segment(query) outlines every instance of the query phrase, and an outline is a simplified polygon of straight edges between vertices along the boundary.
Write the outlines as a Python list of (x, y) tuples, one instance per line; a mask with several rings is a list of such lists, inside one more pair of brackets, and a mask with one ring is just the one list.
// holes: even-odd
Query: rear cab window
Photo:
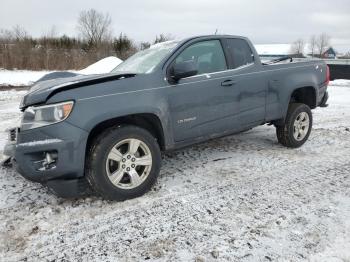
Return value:
[(230, 69), (234, 69), (242, 67), (253, 64), (254, 62), (254, 55), (250, 47), (246, 41), (242, 39), (227, 38), (224, 42), (225, 42), (225, 45), (230, 63)]
[(198, 71), (197, 75), (227, 70), (227, 66), (225, 56), (221, 45), (220, 40), (208, 40), (204, 41), (198, 42), (191, 45), (182, 51), (175, 60), (175, 64), (187, 61), (193, 61), (197, 65)]

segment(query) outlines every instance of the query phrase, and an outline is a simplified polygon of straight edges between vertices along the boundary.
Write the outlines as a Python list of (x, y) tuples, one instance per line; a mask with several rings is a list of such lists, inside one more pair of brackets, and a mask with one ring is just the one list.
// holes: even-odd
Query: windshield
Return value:
[(144, 73), (151, 73), (154, 68), (158, 65), (160, 61), (166, 57), (166, 55), (170, 53), (175, 47), (179, 41), (168, 41), (153, 45), (149, 48), (141, 51), (135, 54), (129, 58), (112, 70), (112, 72), (123, 72)]

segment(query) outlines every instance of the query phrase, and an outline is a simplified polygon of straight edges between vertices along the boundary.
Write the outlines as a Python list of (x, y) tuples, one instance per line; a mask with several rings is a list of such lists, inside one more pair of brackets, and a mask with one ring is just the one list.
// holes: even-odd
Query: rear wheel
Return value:
[(134, 126), (125, 126), (123, 127), (111, 128), (100, 135), (95, 140), (91, 148), (87, 161), (86, 176), (93, 189), (104, 198), (114, 200), (123, 200), (141, 196), (150, 189), (156, 180), (159, 173), (161, 162), (161, 153), (156, 139), (147, 131), (141, 128)]
[(290, 103), (284, 125), (276, 126), (276, 132), (279, 143), (287, 147), (296, 148), (301, 146), (305, 143), (309, 136), (312, 128), (312, 114), (310, 108), (306, 104), (298, 103)]

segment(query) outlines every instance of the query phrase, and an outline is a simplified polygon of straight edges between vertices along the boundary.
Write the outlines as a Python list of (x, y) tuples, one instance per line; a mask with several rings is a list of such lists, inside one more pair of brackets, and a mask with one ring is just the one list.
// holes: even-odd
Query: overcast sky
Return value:
[(102, 12), (107, 12), (111, 15), (114, 34), (125, 33), (137, 41), (150, 41), (154, 39), (156, 34), (163, 33), (172, 35), (178, 38), (194, 35), (213, 34), (217, 28), (219, 33), (248, 36), (254, 43), (289, 43), (299, 38), (303, 38), (307, 41), (312, 34), (328, 33), (332, 38), (332, 44), (340, 51), (350, 50), (350, 0), (319, 0), (315, 1), (301, 0), (205, 0), (198, 1), (182, 0), (171, 1), (161, 0), (124, 0), (120, 1), (112, 0), (61, 0), (57, 1), (29, 0), (0, 0), (0, 29), (10, 29), (15, 25), (21, 25), (32, 35), (39, 36), (48, 31), (52, 26), (56, 26), (58, 34), (77, 35), (76, 22), (80, 11), (92, 8)]

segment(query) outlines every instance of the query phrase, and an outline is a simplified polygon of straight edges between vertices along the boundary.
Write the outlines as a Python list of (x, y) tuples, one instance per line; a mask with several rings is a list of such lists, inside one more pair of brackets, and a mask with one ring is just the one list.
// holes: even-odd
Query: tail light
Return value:
[(330, 81), (330, 70), (328, 65), (326, 65), (326, 83), (327, 87)]

